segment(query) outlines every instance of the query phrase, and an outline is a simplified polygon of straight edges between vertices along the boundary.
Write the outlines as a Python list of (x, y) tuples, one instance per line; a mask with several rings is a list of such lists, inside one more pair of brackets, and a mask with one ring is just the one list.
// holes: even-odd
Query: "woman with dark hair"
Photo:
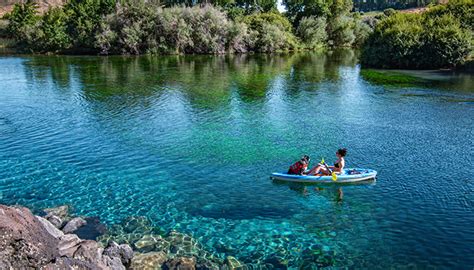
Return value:
[(307, 175), (331, 175), (332, 172), (335, 172), (336, 174), (340, 174), (344, 168), (345, 164), (345, 160), (344, 157), (345, 157), (347, 153), (347, 149), (345, 148), (341, 148), (336, 151), (336, 155), (337, 159), (333, 166), (329, 166), (320, 163), (309, 171)]

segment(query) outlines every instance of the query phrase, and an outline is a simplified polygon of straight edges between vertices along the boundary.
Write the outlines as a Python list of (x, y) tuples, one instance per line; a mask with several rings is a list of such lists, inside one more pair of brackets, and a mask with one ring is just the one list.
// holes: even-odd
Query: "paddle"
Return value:
[(323, 157), (321, 163), (325, 166), (329, 173), (330, 171), (332, 178), (333, 181), (337, 181), (337, 174), (333, 171), (330, 170), (330, 169), (327, 165), (324, 160), (324, 159)]

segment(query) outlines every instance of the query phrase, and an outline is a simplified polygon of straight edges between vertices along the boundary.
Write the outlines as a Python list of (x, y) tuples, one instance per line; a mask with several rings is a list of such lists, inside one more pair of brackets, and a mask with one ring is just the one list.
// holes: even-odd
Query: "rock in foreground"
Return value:
[(29, 209), (22, 207), (11, 207), (0, 205), (0, 269), (23, 269), (27, 268), (58, 269), (126, 269), (125, 264), (130, 262), (132, 255), (132, 251), (130, 247), (126, 245), (118, 245), (113, 243), (104, 250), (97, 242), (90, 240), (82, 240), (74, 234), (65, 234), (52, 224), (46, 219), (34, 216)]

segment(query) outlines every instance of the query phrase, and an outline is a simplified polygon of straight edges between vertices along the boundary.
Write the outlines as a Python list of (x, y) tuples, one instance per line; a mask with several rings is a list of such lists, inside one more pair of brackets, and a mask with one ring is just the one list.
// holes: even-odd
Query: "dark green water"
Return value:
[[(330, 54), (262, 55), (244, 56), (128, 57), (5, 56), (0, 59), (0, 203), (25, 205), (37, 209), (66, 203), (74, 206), (77, 215), (98, 216), (107, 224), (114, 224), (130, 216), (146, 216), (157, 226), (193, 234), (207, 249), (222, 257), (232, 255), (247, 263), (260, 264), (278, 257), (288, 262), (290, 267), (323, 265), (348, 268), (471, 269), (474, 265), (473, 203), (474, 199), (473, 134), (474, 102), (474, 75), (426, 72), (414, 74), (424, 80), (413, 85), (376, 85), (362, 76), (354, 52), (346, 51)], [(351, 167), (367, 167), (379, 171), (377, 182), (362, 185), (344, 186), (342, 202), (337, 187), (316, 188), (273, 183), (269, 178), (270, 172), (286, 170), (288, 165), (307, 152), (315, 161), (321, 157), (334, 160), (334, 151), (341, 146), (348, 147), (347, 165)]]

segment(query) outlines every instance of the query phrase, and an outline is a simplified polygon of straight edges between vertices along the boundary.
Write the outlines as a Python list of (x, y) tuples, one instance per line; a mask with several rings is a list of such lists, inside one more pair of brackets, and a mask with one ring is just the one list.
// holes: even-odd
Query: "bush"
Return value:
[(115, 12), (107, 16), (101, 25), (96, 36), (95, 46), (104, 54), (112, 53), (133, 54), (149, 53), (162, 54), (196, 53), (205, 54), (221, 54), (228, 51), (237, 52), (247, 52), (254, 43), (251, 39), (250, 31), (246, 25), (228, 20), (225, 13), (219, 9), (211, 6), (197, 7), (177, 7), (161, 9), (154, 5), (146, 4), (132, 4), (122, 5), (118, 4)]
[(356, 38), (354, 34), (354, 22), (353, 18), (343, 15), (341, 16), (333, 17), (328, 24), (328, 30), (329, 44), (334, 47), (344, 47), (351, 46), (354, 42)]
[(377, 25), (374, 31), (368, 39), (362, 53), (361, 61), (363, 65), (385, 68), (408, 68), (416, 58), (419, 50), (421, 34), (423, 30), (421, 17), (416, 14), (397, 14), (380, 21)]
[(15, 4), (13, 9), (11, 13), (7, 15), (8, 21), (7, 32), (18, 41), (22, 42), (21, 41), (23, 38), (23, 34), (26, 30), (28, 28), (36, 24), (40, 17), (37, 14), (37, 4), (31, 1), (28, 1), (24, 4)]
[(455, 18), (457, 18), (461, 24), (461, 27), (473, 31), (474, 27), (474, 0), (451, 0), (445, 5), (438, 5), (431, 8), (423, 15), (428, 18), (442, 17), (443, 15), (450, 14)]
[(246, 16), (240, 20), (249, 27), (252, 38), (255, 42), (255, 51), (266, 52), (296, 50), (300, 47), (296, 38), (292, 33), (292, 26), (288, 19), (277, 13), (272, 12), (268, 13), (258, 13)]
[(310, 16), (312, 17), (305, 17), (301, 20), (297, 30), (298, 35), (306, 46), (306, 47), (311, 48), (315, 48), (320, 47), (325, 45), (327, 40), (327, 36), (326, 29), (327, 25), (325, 17), (316, 17)]
[(96, 33), (104, 16), (112, 12), (116, 5), (115, 0), (70, 0), (64, 7), (64, 12), (66, 13), (68, 20), (67, 24), (68, 34), (73, 38), (73, 42), (76, 48), (83, 50), (86, 52), (95, 52), (94, 47)]
[(354, 33), (355, 39), (352, 45), (355, 47), (361, 47), (365, 42), (373, 30), (369, 24), (362, 20), (355, 17), (354, 22)]
[(427, 18), (424, 22), (424, 30), (421, 37), (422, 42), (420, 47), (421, 55), (418, 59), (420, 62), (420, 68), (443, 67), (452, 67), (458, 64), (461, 64), (469, 54), (471, 50), (471, 34), (466, 29), (462, 29), (459, 21), (454, 18), (452, 14), (447, 14), (439, 18)]
[(388, 8), (384, 10), (383, 9), (383, 14), (388, 17), (393, 15), (396, 14), (396, 10), (392, 8)]
[(385, 68), (433, 68), (452, 67), (462, 63), (469, 54), (471, 47), (471, 35), (467, 30), (462, 28), (460, 22), (450, 14), (443, 15), (442, 17), (436, 16), (416, 14), (395, 14), (381, 21), (376, 27), (374, 31), (369, 37), (363, 50), (361, 60), (362, 64), (366, 66)]
[(67, 32), (67, 24), (66, 26), (67, 19), (66, 15), (61, 8), (57, 7), (48, 10), (48, 12), (42, 17), (41, 24), (38, 30), (43, 33), (39, 41), (40, 48), (36, 51), (55, 52), (60, 51), (69, 48), (71, 45), (71, 40)]

